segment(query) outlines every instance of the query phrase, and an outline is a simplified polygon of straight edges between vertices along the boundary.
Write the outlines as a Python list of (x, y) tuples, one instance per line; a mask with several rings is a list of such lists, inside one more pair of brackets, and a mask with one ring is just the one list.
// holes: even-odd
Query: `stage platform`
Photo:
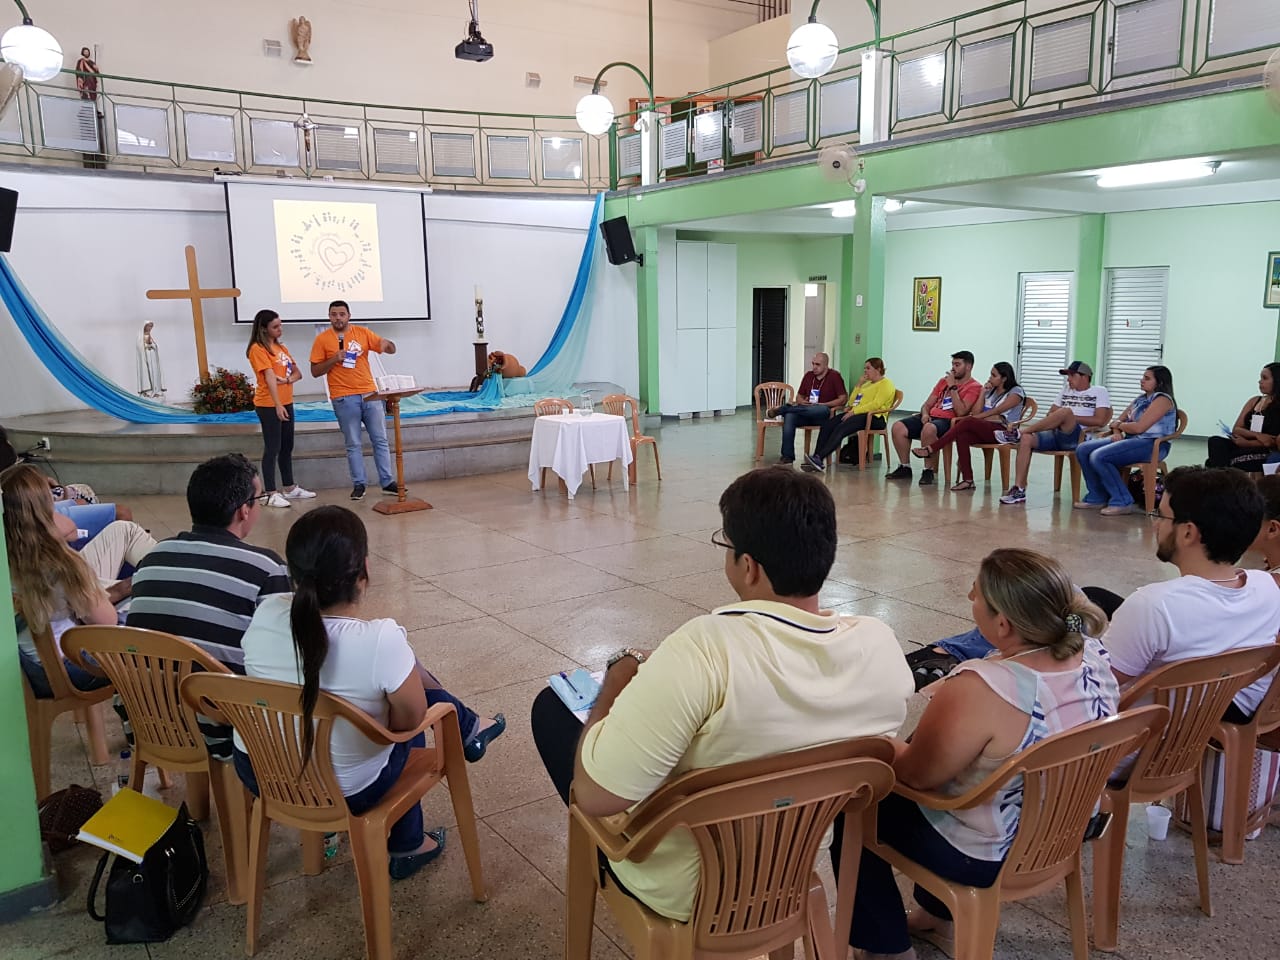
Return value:
[[(241, 452), (257, 463), (262, 455), (261, 431), (257, 424), (131, 424), (95, 411), (84, 410), (14, 417), (4, 423), (14, 448), (21, 452), (33, 448), (41, 437), (49, 437), (51, 450), (39, 453), (65, 482), (86, 482), (102, 495), (183, 494), (193, 466), (220, 453)], [(534, 413), (532, 406), (479, 413), (460, 413), (401, 419), (406, 483), (506, 471), (527, 466)], [(336, 422), (297, 423), (293, 458), (297, 481), (310, 488), (340, 488), (349, 484), (344, 445)], [(625, 391), (613, 383), (586, 382), (574, 385), (576, 393), (585, 393), (598, 402), (604, 396)], [(372, 483), (376, 484), (370, 447), (365, 439), (366, 470)], [(391, 421), (387, 430), (394, 449)]]

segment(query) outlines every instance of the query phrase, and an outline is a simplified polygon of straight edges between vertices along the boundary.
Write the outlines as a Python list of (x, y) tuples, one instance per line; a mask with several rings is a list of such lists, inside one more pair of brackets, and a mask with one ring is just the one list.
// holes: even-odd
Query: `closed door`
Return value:
[(1104, 336), (1102, 367), (1102, 383), (1112, 395), (1113, 409), (1120, 412), (1140, 391), (1139, 382), (1146, 368), (1162, 363), (1164, 332), (1167, 309), (1168, 267), (1109, 269), (1106, 273)]
[(765, 287), (753, 289), (753, 341), (752, 364), (754, 384), (786, 380), (787, 287)]
[(1056, 401), (1063, 387), (1063, 378), (1059, 372), (1069, 361), (1070, 325), (1072, 313), (1073, 272), (1054, 272), (1050, 273), (1024, 273), (1019, 275), (1019, 300), (1015, 365), (1019, 382), (1043, 410)]

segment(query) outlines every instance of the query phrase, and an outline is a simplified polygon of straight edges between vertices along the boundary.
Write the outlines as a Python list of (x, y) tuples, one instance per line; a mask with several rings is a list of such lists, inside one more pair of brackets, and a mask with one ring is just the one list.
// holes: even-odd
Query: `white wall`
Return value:
[[(288, 95), (400, 105), (566, 115), (587, 90), (573, 85), (574, 75), (592, 76), (609, 61), (628, 60), (647, 70), (646, 4), (639, 0), (480, 0), (481, 29), (495, 48), (495, 58), (484, 64), (457, 61), (452, 49), (464, 36), (468, 0), (291, 0), (223, 0), (215, 4), (185, 0), (119, 0), (91, 3), (80, 0), (38, 0), (29, 4), (35, 23), (55, 34), (73, 68), (81, 46), (99, 47), (98, 68), (109, 74)], [(685, 0), (655, 0), (655, 72), (660, 95), (677, 95), (707, 87), (707, 41), (751, 23), (755, 10), (745, 5)], [(288, 21), (303, 13), (314, 25), (310, 68), (293, 64)], [(621, 111), (628, 97), (641, 96), (642, 83), (628, 70), (610, 72), (606, 91)], [(271, 60), (263, 55), (263, 39), (280, 40), (285, 56)], [(18, 22), (16, 9), (6, 2), (0, 26)], [(540, 89), (525, 87), (526, 71), (542, 75)]]
[[(151, 287), (185, 287), (184, 244), (196, 245), (203, 287), (231, 285), (226, 212), (222, 185), (52, 173), (12, 173), (4, 181), (21, 192), (11, 261), (21, 281), (54, 324), (99, 371), (131, 392), (136, 389), (134, 342), (143, 322), (154, 320), (171, 401), (182, 400), (197, 376), (190, 313), (185, 301), (148, 301), (144, 292)], [(387, 367), (433, 387), (465, 386), (473, 374), (474, 285), (482, 285), (486, 302), (486, 332), (493, 348), (508, 350), (529, 366), (541, 356), (566, 305), (583, 246), (592, 207), (590, 199), (444, 195), (427, 197), (427, 233), (433, 321), (370, 324), (401, 348)], [(634, 277), (603, 262), (598, 266), (592, 332), (579, 379), (616, 382), (633, 393), (639, 388)], [(6, 416), (82, 408), (81, 404), (54, 381), (19, 334), (7, 312), (0, 312), (0, 326), (7, 349), (0, 354), (0, 408)], [(234, 323), (230, 301), (206, 301), (205, 310), (209, 363), (243, 371), (249, 326)], [(296, 355), (306, 356), (316, 328), (308, 323), (287, 326), (285, 340)], [(319, 382), (303, 378), (299, 398), (322, 396)], [(267, 304), (241, 304), (245, 317)]]

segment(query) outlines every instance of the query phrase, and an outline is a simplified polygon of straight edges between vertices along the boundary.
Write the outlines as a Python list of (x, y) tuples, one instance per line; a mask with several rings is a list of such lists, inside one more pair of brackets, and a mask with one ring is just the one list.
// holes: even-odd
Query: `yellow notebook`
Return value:
[(140, 864), (146, 851), (163, 836), (176, 820), (178, 810), (131, 789), (122, 789), (85, 823), (78, 835), (78, 839), (117, 854)]

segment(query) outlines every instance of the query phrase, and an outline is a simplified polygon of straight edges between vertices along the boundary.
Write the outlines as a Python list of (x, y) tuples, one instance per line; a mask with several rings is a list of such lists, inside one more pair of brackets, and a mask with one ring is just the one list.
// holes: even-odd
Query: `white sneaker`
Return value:
[(267, 507), (280, 507), (287, 508), (293, 506), (288, 499), (287, 499), (278, 492), (272, 492), (266, 503)]
[(288, 500), (311, 499), (316, 497), (316, 493), (305, 489), (298, 484), (291, 490), (285, 491), (284, 495)]

